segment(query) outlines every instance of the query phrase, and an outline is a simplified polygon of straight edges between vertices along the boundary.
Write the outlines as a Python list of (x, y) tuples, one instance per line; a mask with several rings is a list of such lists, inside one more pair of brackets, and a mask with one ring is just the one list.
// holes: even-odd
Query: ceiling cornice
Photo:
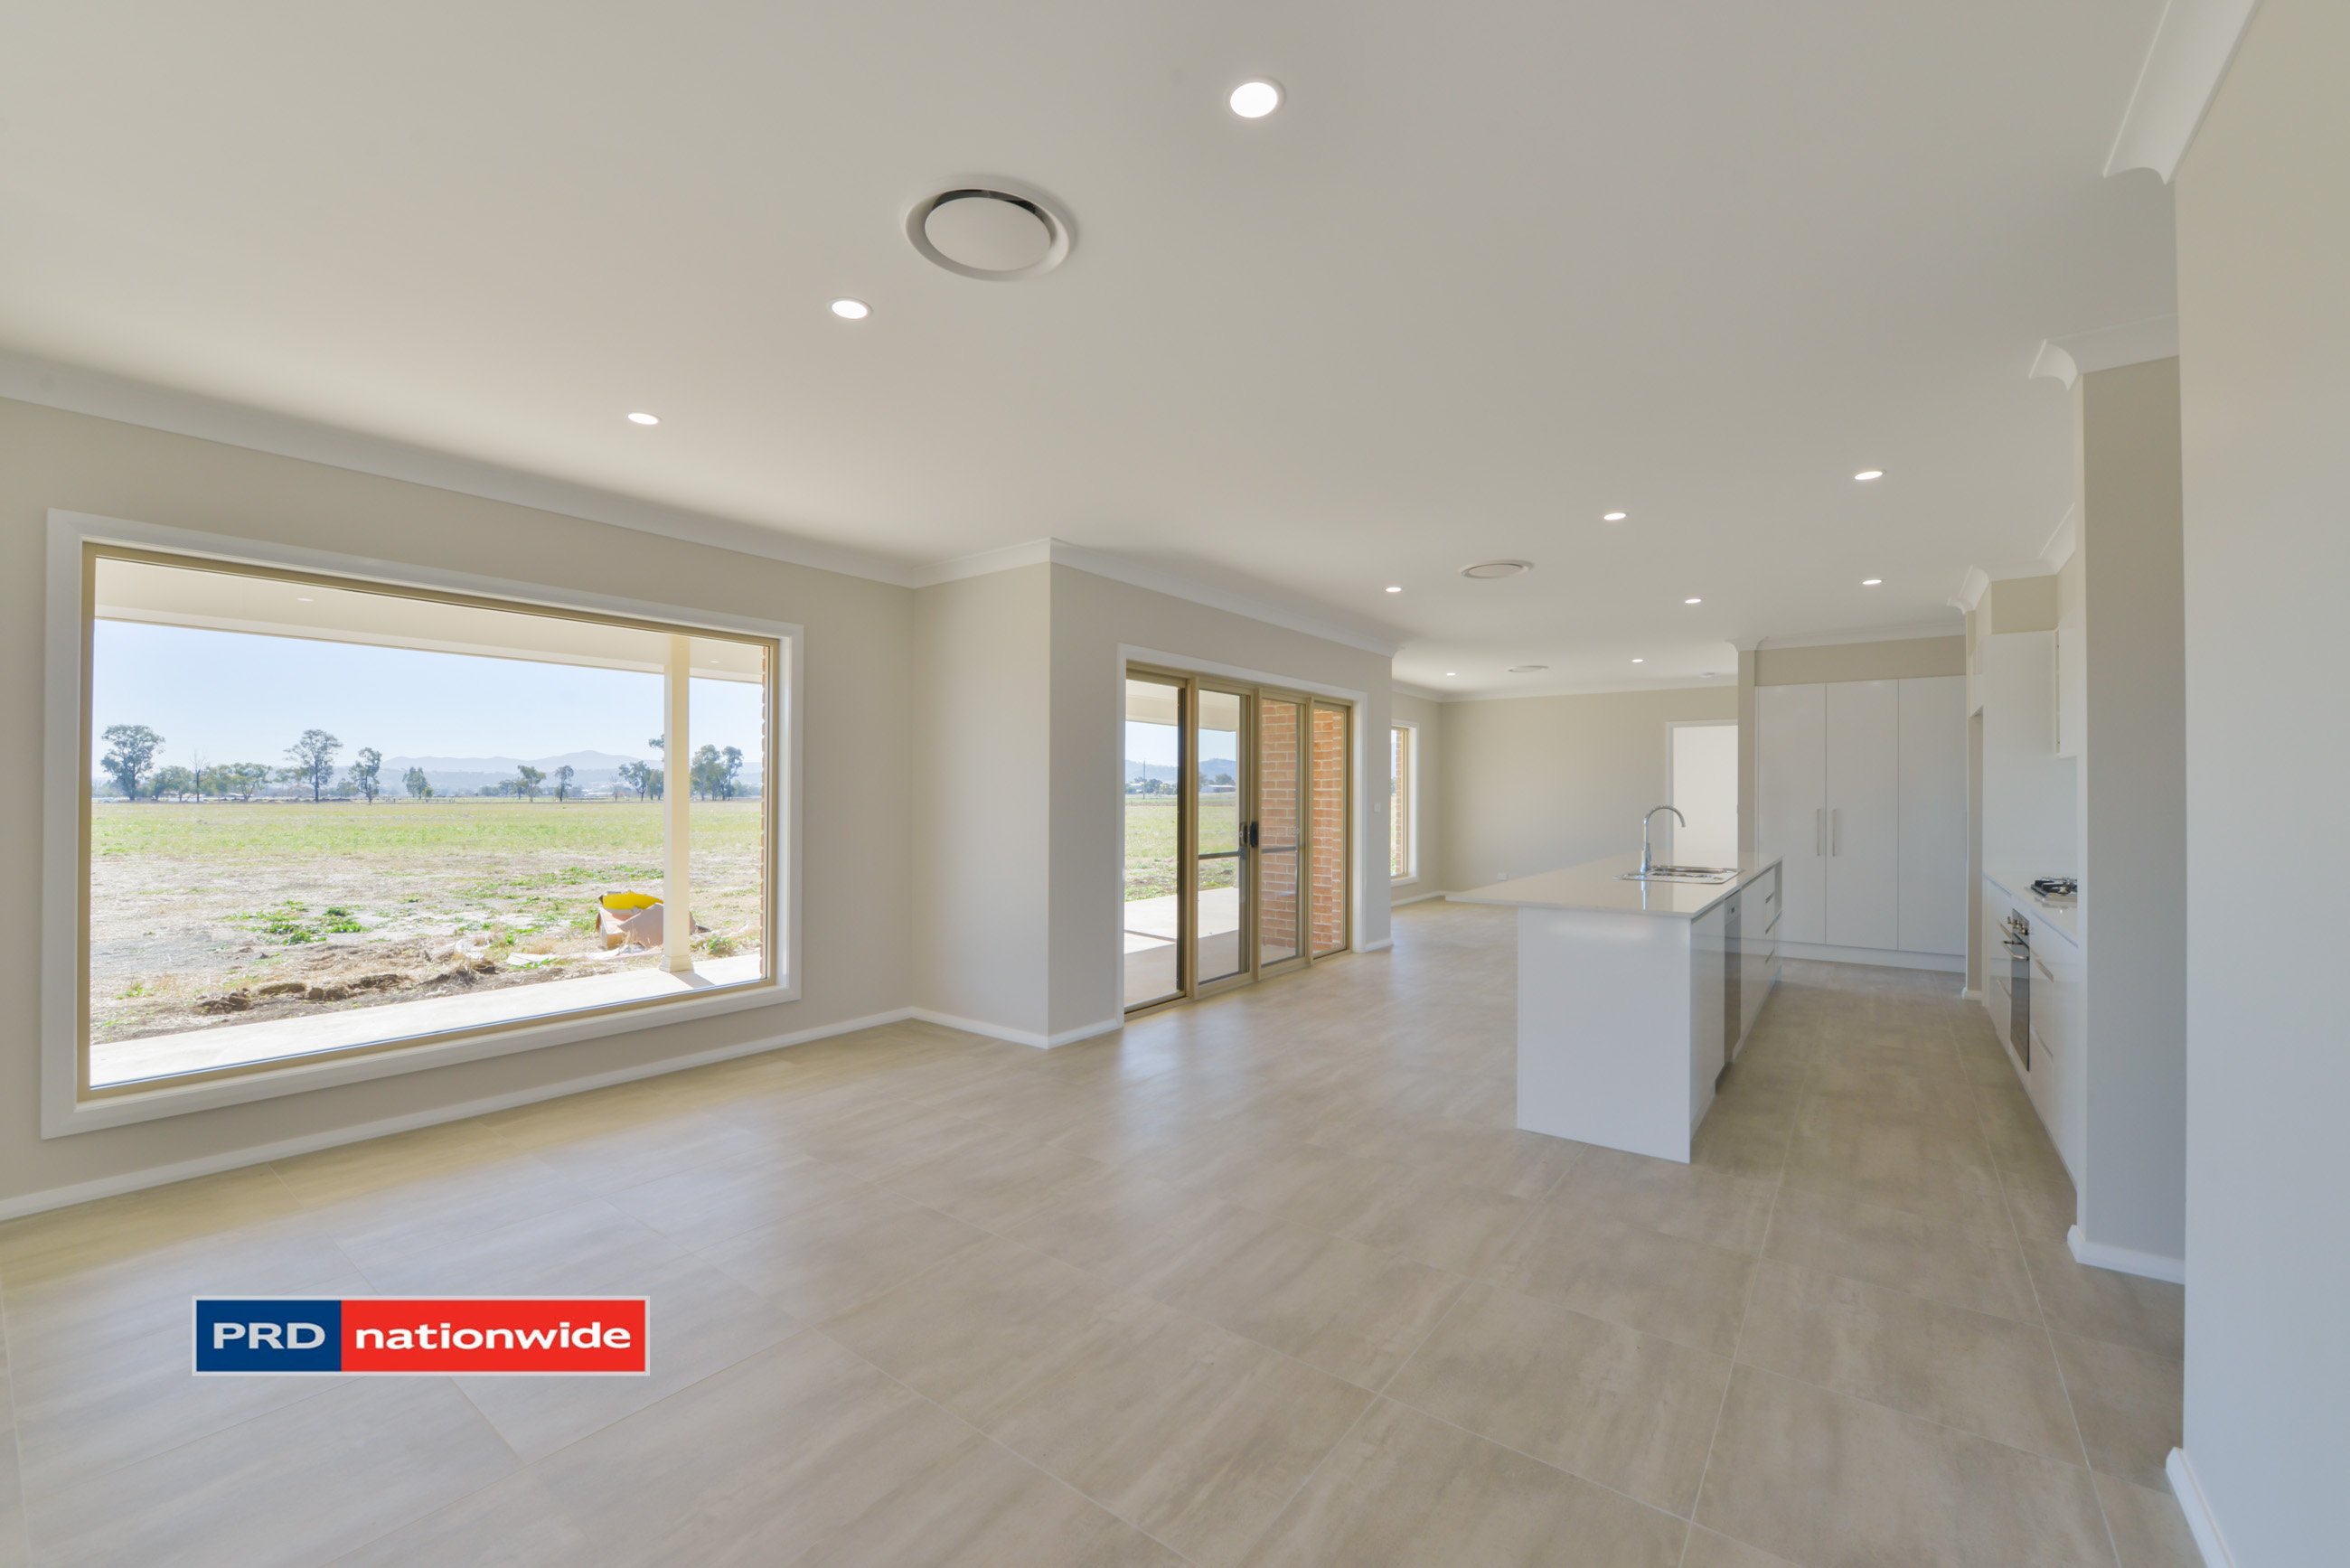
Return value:
[(1963, 635), (1963, 618), (1952, 618), (1926, 622), (1827, 633), (1764, 638), (1756, 644), (1757, 650), (1767, 650), (1914, 639)]
[[(983, 560), (1043, 547), (1051, 561), (1097, 576), (1391, 659), (1402, 646), (1399, 639), (1372, 630), (1297, 610), (1241, 592), (1207, 585), (1124, 556), (1051, 539), (965, 560)], [(987, 570), (1009, 569), (996, 566)]]
[(0, 397), (276, 455), (557, 514), (801, 566), (900, 586), (912, 587), (913, 566), (879, 555), (793, 536), (768, 526), (692, 511), (188, 392), (0, 349)]
[(1375, 631), (1294, 610), (1246, 593), (1205, 585), (1114, 555), (1047, 538), (942, 562), (919, 564), (791, 535), (768, 526), (680, 508), (188, 392), (0, 349), (0, 397), (267, 453), (548, 512), (905, 587), (920, 587), (1049, 561), (1391, 659), (1399, 643)]
[[(1733, 690), (1738, 682), (1734, 673), (1711, 677), (1662, 678), (1636, 684), (1561, 684), (1503, 691), (1452, 692), (1430, 694), (1428, 700), (1447, 703), (1474, 702), (1716, 689)], [(1414, 690), (1409, 694), (1422, 695), (1421, 691)]]
[(2043, 341), (2027, 378), (2052, 379), (2071, 389), (2081, 375), (2178, 356), (2178, 317), (2172, 314)]
[(2172, 180), (2237, 49), (2258, 0), (2168, 0), (2103, 172), (2109, 177), (2135, 169), (2149, 169), (2166, 182)]

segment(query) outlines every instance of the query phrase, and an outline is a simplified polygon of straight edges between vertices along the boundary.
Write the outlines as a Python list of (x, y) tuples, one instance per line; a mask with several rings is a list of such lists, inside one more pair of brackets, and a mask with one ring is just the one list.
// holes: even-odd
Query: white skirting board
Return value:
[(2088, 1241), (2077, 1223), (2068, 1230), (2067, 1244), (2076, 1261), (2084, 1264), (2185, 1285), (2185, 1260)]
[(16, 1218), (470, 1117), (888, 1024), (913, 1017), (913, 1010), (901, 1008), (779, 1036), (770, 1037), (444, 1106), (10, 1198), (0, 1198), (0, 1221)]
[(1055, 1048), (1123, 1028), (1123, 1016), (1049, 1035), (917, 1007), (909, 1009), (904, 1015), (923, 1022), (1019, 1044), (1045, 1049)]
[(1806, 943), (1781, 940), (1780, 949), (1781, 958), (1964, 973), (1965, 964), (1964, 955), (1945, 954)]
[(1403, 898), (1391, 898), (1390, 908), (1397, 908), (1414, 903), (1442, 898), (1449, 895), (1441, 890), (1418, 893)]
[(2182, 1448), (2169, 1450), (2165, 1470), (2207, 1568), (2237, 1568), (2237, 1561), (2227, 1546), (2192, 1466)]

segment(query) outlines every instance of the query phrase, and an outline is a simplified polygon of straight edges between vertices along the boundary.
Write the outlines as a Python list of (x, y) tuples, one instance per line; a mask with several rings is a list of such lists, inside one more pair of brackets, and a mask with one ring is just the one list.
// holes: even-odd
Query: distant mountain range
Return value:
[[(411, 767), (421, 769), (435, 791), (443, 794), (471, 792), (515, 777), (518, 767), (526, 763), (551, 776), (556, 769), (567, 764), (575, 769), (572, 787), (582, 790), (608, 788), (618, 781), (618, 769), (634, 761), (659, 762), (660, 753), (649, 747), (642, 759), (590, 750), (534, 759), (502, 757), (387, 757), (380, 774), (383, 788), (397, 794), (400, 780)], [(743, 778), (746, 784), (756, 785), (760, 776), (751, 759), (746, 759)]]

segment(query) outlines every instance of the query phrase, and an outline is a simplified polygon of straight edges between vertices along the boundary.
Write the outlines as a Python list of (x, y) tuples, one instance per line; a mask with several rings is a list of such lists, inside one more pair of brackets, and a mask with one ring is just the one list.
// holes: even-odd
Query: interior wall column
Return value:
[(1742, 856), (1758, 853), (1757, 813), (1759, 787), (1759, 763), (1756, 685), (1759, 642), (1738, 644), (1737, 726), (1738, 730), (1737, 784), (1737, 851)]
[(2178, 358), (2168, 358), (2083, 374), (2077, 381), (2079, 634), (2083, 636), (2085, 703), (2077, 796), (2082, 932), (2085, 946), (2085, 1169), (2078, 1210), (2082, 1241), (2174, 1260), (2184, 1257), (2186, 1072), (2186, 848), (2185, 632)]

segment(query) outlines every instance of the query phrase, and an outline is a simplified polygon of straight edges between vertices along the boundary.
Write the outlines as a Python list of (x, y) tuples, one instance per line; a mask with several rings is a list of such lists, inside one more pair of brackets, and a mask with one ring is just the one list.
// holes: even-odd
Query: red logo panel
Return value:
[(346, 1373), (643, 1375), (649, 1372), (647, 1298), (347, 1298), (342, 1304), (340, 1370)]

